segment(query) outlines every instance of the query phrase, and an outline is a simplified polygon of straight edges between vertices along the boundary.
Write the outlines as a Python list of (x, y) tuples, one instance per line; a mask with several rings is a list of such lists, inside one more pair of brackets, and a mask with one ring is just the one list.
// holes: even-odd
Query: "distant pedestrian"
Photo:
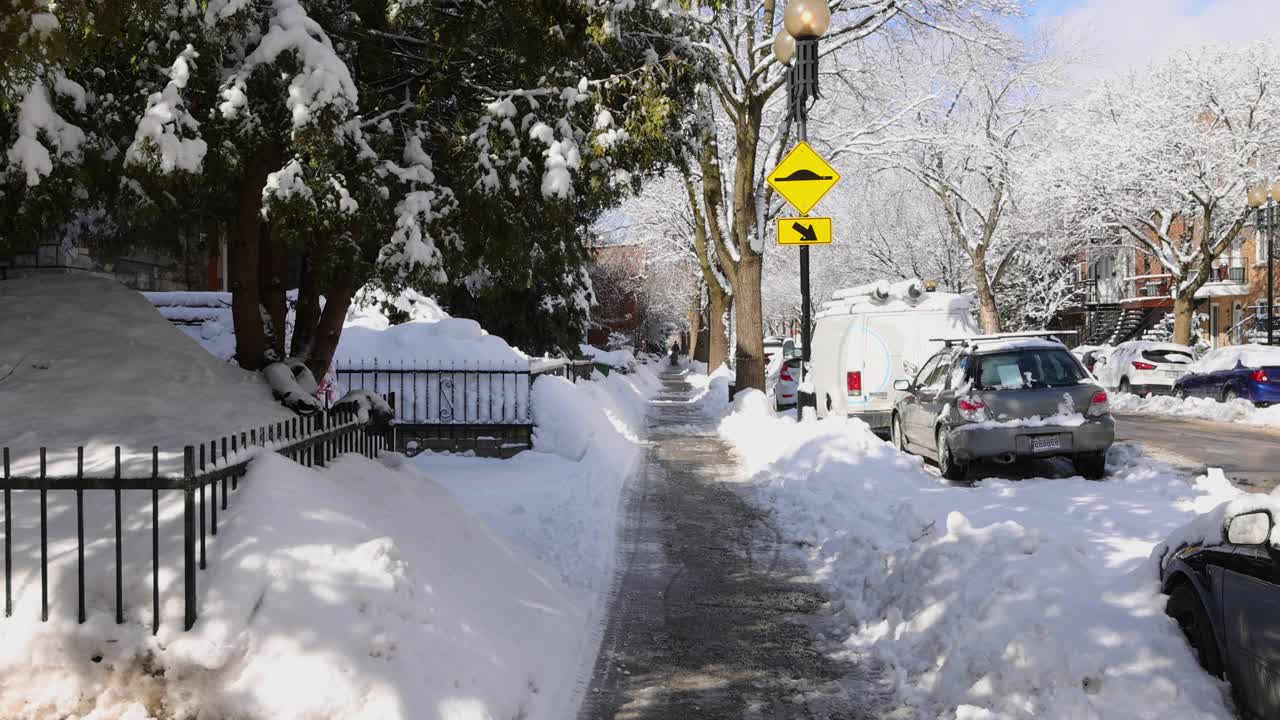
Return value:
[(673, 367), (678, 365), (678, 359), (682, 351), (681, 343), (677, 340), (673, 345), (670, 358), (671, 358), (671, 364)]

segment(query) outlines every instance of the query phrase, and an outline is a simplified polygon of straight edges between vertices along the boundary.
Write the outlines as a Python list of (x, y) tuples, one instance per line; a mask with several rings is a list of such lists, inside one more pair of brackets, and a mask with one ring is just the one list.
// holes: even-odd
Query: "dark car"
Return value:
[(1173, 390), (1174, 395), (1180, 398), (1193, 397), (1206, 397), (1225, 402), (1242, 398), (1262, 407), (1280, 402), (1280, 349), (1256, 345), (1244, 345), (1220, 348), (1210, 352), (1190, 367), (1188, 372), (1176, 380)]
[(1184, 546), (1162, 561), (1162, 586), (1168, 597), (1166, 612), (1178, 622), (1205, 670), (1214, 676), (1229, 680), (1240, 709), (1249, 717), (1280, 718), (1280, 554), (1270, 541), (1274, 520), (1266, 510), (1238, 514), (1227, 519), (1226, 542), (1210, 546)]
[(901, 451), (932, 455), (947, 480), (964, 479), (973, 461), (984, 460), (1006, 463), (1028, 458), (1070, 457), (1082, 475), (1093, 480), (1104, 477), (1107, 452), (1115, 437), (1107, 393), (1093, 381), (1078, 359), (1059, 342), (1025, 335), (977, 337), (948, 342), (948, 346), (927, 361), (912, 381), (899, 381), (894, 388), (902, 393), (895, 406), (891, 423), (892, 440)]

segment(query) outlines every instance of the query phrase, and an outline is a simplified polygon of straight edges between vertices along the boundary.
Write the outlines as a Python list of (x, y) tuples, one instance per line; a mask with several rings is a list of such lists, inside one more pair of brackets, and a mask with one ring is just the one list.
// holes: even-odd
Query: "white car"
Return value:
[(796, 343), (790, 339), (770, 337), (765, 339), (766, 367), (766, 383), (775, 411), (797, 405), (800, 375), (801, 355)]
[(1098, 380), (1107, 388), (1140, 395), (1168, 394), (1172, 392), (1176, 380), (1185, 374), (1196, 359), (1194, 350), (1186, 346), (1170, 343), (1146, 341), (1130, 341), (1118, 345), (1112, 352), (1098, 359), (1093, 371)]

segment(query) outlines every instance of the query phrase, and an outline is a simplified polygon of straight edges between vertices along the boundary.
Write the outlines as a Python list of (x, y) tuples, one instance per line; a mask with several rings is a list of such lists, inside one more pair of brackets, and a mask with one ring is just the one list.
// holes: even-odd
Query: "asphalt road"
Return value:
[(1149, 455), (1196, 473), (1202, 473), (1209, 467), (1221, 468), (1229, 479), (1239, 487), (1254, 492), (1269, 492), (1280, 483), (1280, 431), (1233, 423), (1214, 422), (1165, 416), (1116, 414), (1116, 441), (1131, 443), (1143, 447)]

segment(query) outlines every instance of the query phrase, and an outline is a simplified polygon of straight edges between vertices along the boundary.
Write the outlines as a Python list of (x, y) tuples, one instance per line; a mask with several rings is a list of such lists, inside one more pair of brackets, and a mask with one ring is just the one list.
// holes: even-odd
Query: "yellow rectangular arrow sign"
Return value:
[(797, 217), (795, 218), (779, 218), (778, 225), (778, 245), (812, 245), (831, 244), (833, 240), (832, 219), (827, 217)]

